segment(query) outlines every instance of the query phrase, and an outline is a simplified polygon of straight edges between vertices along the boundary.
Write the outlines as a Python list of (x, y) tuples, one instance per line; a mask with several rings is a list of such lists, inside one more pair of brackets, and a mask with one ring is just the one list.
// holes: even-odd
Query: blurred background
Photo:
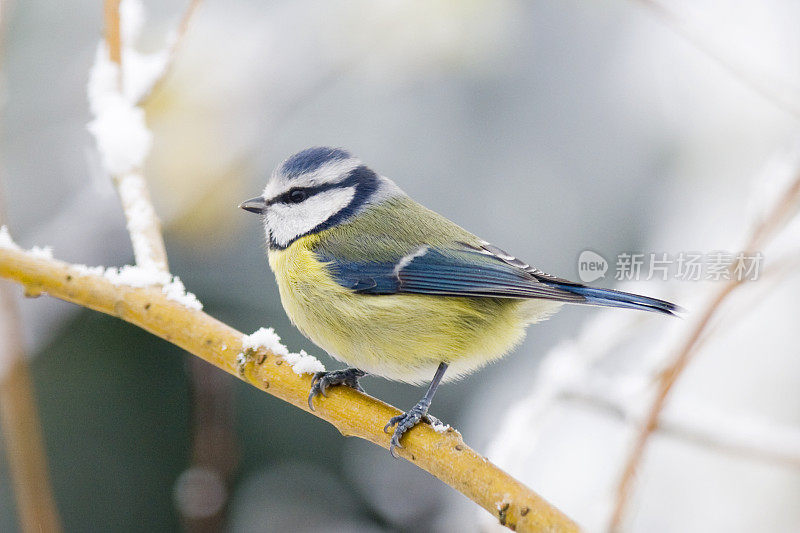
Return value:
[[(344, 146), (417, 200), (546, 272), (577, 280), (579, 253), (592, 249), (613, 263), (598, 286), (615, 287), (613, 259), (622, 252), (738, 251), (776, 181), (797, 175), (798, 118), (800, 114), (800, 4), (787, 0), (757, 2), (689, 1), (528, 2), (523, 0), (311, 1), (202, 0), (182, 41), (173, 70), (145, 106), (155, 141), (145, 171), (164, 229), (171, 270), (201, 299), (208, 313), (245, 332), (272, 325), (292, 351), (307, 349), (331, 368), (337, 365), (294, 330), (282, 310), (258, 222), (235, 205), (259, 193), (272, 169), (286, 156), (311, 145)], [(367, 442), (343, 438), (334, 428), (121, 321), (45, 297), (19, 301), (54, 494), (66, 531), (489, 531), (496, 520), (436, 479)], [(723, 418), (730, 423), (716, 441), (739, 438), (761, 453), (741, 454), (673, 432), (655, 432), (621, 528), (627, 531), (798, 531), (800, 519), (799, 277), (789, 274), (772, 283), (760, 279), (730, 303), (676, 389), (669, 418), (704, 427)], [(622, 465), (636, 431), (636, 420), (599, 407), (598, 400), (535, 396), (564, 372), (540, 364), (585, 357), (579, 390), (610, 392), (624, 406), (646, 405), (648, 386), (687, 324), (621, 310), (567, 308), (547, 322), (530, 327), (527, 341), (506, 359), (439, 391), (431, 413), (462, 431), (465, 440), (594, 532), (607, 528)], [(2, 184), (7, 223), (20, 246), (51, 245), (58, 259), (93, 265), (131, 264), (133, 257), (119, 202), (85, 125), (90, 119), (85, 86), (103, 26), (101, 2), (25, 0), (2, 3)], [(186, 7), (185, 1), (144, 1), (148, 15), (138, 47), (145, 53), (161, 49)], [(676, 301), (691, 311), (718, 282), (639, 280), (623, 287)], [(363, 381), (367, 392), (404, 409), (413, 405), (424, 390), (371, 377)], [(18, 529), (6, 455), (0, 457), (0, 531)], [(796, 223), (778, 252), (798, 249), (800, 232)]]

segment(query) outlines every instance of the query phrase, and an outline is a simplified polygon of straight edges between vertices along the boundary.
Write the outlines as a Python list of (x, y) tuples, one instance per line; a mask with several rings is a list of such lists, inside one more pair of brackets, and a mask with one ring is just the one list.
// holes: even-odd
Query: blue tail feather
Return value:
[(679, 316), (685, 310), (671, 302), (634, 294), (609, 289), (593, 288), (581, 285), (574, 284), (548, 283), (551, 285), (565, 291), (582, 296), (586, 299), (585, 304), (592, 305), (643, 310), (675, 316)]

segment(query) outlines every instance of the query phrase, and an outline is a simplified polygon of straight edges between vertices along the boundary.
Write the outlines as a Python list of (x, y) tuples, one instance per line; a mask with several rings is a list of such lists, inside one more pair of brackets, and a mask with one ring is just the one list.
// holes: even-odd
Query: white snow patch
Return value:
[(163, 74), (169, 60), (169, 53), (168, 49), (150, 54), (141, 54), (132, 47), (125, 46), (122, 51), (124, 87), (126, 97), (135, 103), (151, 91), (155, 83)]
[(152, 134), (145, 123), (145, 113), (137, 104), (142, 97), (149, 92), (163, 73), (169, 60), (170, 47), (152, 54), (143, 54), (137, 51), (134, 45), (139, 36), (145, 19), (144, 8), (139, 0), (124, 0), (120, 6), (121, 54), (122, 73), (117, 64), (111, 60), (106, 42), (99, 43), (91, 70), (87, 89), (89, 104), (94, 118), (88, 125), (88, 129), (95, 137), (104, 167), (112, 175), (121, 175), (142, 166), (152, 146)]
[(289, 354), (288, 348), (282, 343), (279, 337), (273, 328), (268, 328), (260, 327), (257, 331), (250, 335), (243, 336), (242, 344), (243, 350), (257, 350), (263, 348), (277, 355), (285, 356)]
[(72, 266), (73, 270), (77, 271), (79, 275), (86, 276), (103, 276), (105, 272), (106, 268), (102, 266), (95, 266), (91, 267), (83, 264), (73, 264)]
[(109, 53), (105, 43), (101, 41), (95, 53), (95, 59), (90, 71), (89, 79), (87, 87), (87, 93), (90, 110), (95, 116), (100, 114), (104, 108), (113, 104), (113, 100), (121, 98), (118, 88), (119, 72), (118, 66), (110, 60)]
[(190, 309), (198, 310), (202, 310), (203, 306), (197, 297), (192, 293), (187, 291), (183, 283), (178, 276), (174, 276), (170, 283), (165, 284), (162, 288), (162, 291), (168, 299), (175, 301)]
[(120, 37), (123, 43), (127, 45), (132, 45), (140, 35), (145, 21), (145, 12), (143, 4), (140, 0), (123, 0), (119, 3), (120, 31)]
[(3, 225), (4, 226), (0, 226), (0, 248), (15, 250), (20, 250), (19, 246), (14, 242), (8, 230), (7, 226)]
[(117, 88), (117, 66), (109, 59), (106, 45), (100, 45), (97, 50), (95, 62), (91, 70), (88, 90), (90, 106), (95, 118), (88, 124), (88, 129), (95, 138), (104, 168), (110, 175), (121, 175), (143, 165), (152, 144), (152, 134), (146, 126), (144, 111), (122, 95)]
[(154, 223), (158, 218), (148, 197), (146, 182), (143, 176), (137, 172), (128, 172), (117, 178), (118, 191), (124, 205), (127, 219), (127, 227), (131, 240), (138, 266), (147, 269), (155, 269), (166, 270), (166, 265), (161, 261), (153, 257), (153, 250), (148, 236), (153, 229)]
[(256, 350), (263, 348), (277, 355), (282, 356), (284, 360), (292, 366), (294, 372), (299, 375), (325, 371), (325, 367), (318, 359), (302, 350), (298, 353), (290, 353), (288, 349), (281, 341), (279, 337), (273, 328), (266, 328), (262, 327), (251, 335), (244, 335), (242, 341), (242, 346), (245, 351), (250, 350)]
[(127, 211), (128, 218), (127, 229), (132, 233), (139, 233), (149, 228), (150, 222), (156, 216), (152, 206), (146, 199), (146, 183), (142, 175), (138, 173), (127, 173), (118, 180), (118, 188), (120, 196), (132, 202)]
[[(161, 286), (163, 294), (169, 299), (177, 302), (190, 309), (199, 310), (203, 308), (202, 304), (194, 294), (186, 291), (185, 287), (180, 278), (169, 273), (155, 268), (145, 268), (129, 265), (118, 268), (111, 267), (102, 272), (103, 277), (115, 285), (123, 285), (138, 288)], [(85, 267), (84, 273), (98, 273), (95, 269), (99, 267)]]
[[(0, 226), (0, 248), (16, 250), (22, 250), (13, 240), (8, 230), (7, 226)], [(49, 246), (40, 247), (36, 246), (26, 251), (35, 257), (45, 259), (53, 259), (53, 249)]]
[(448, 424), (445, 424), (439, 420), (435, 420), (433, 424), (431, 425), (432, 429), (438, 433), (444, 433), (452, 427)]
[(29, 251), (30, 254), (38, 258), (47, 259), (53, 259), (53, 250), (51, 246), (43, 246), (45, 247), (33, 246)]
[(315, 357), (302, 350), (298, 353), (291, 353), (283, 358), (292, 366), (293, 370), (296, 374), (301, 375), (308, 373), (324, 372), (326, 367)]
[(159, 285), (165, 285), (171, 282), (171, 275), (167, 272), (155, 269), (148, 269), (130, 265), (125, 265), (119, 268), (109, 267), (104, 273), (104, 277), (114, 285), (124, 285), (136, 288), (141, 288)]
[(511, 502), (510, 497), (510, 496), (506, 494), (501, 501), (495, 503), (496, 509), (499, 511), (503, 511), (503, 510), (508, 508)]

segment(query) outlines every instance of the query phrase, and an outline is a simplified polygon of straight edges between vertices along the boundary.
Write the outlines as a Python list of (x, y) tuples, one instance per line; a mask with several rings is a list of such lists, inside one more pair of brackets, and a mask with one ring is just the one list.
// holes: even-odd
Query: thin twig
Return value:
[[(138, 168), (120, 175), (112, 177), (119, 194), (131, 239), (137, 265), (162, 271), (168, 271), (167, 255), (161, 231), (161, 224), (154, 210), (146, 182)], [(119, 0), (105, 0), (104, 7), (105, 31), (105, 39), (110, 59), (117, 64), (120, 77), (123, 71), (122, 65)], [(124, 92), (122, 81), (120, 81), (120, 91)]]
[(119, 8), (120, 0), (104, 0), (104, 38), (108, 48), (109, 57), (111, 61), (120, 66), (122, 61), (121, 50), (121, 42), (120, 23)]
[(144, 177), (140, 172), (134, 171), (113, 178), (118, 191), (127, 222), (127, 227), (131, 238), (136, 264), (144, 268), (154, 269), (160, 271), (168, 271), (168, 264), (166, 251), (161, 230), (161, 224), (152, 205), (148, 188)]
[[(243, 334), (202, 312), (189, 309), (166, 297), (159, 288), (135, 288), (115, 285), (101, 276), (91, 275), (64, 262), (38, 257), (21, 250), (0, 248), (0, 276), (23, 284), (28, 291), (39, 292), (120, 318), (168, 341), (268, 393), (309, 412), (307, 397), (311, 377), (307, 374), (300, 376), (279, 356), (263, 350), (251, 356), (241, 375), (237, 359), (242, 349)], [(464, 494), (494, 515), (506, 526), (517, 531), (578, 532), (577, 525), (541, 497), (465, 445), (459, 433), (451, 429), (440, 434), (426, 423), (410, 431), (404, 438), (400, 455)], [(362, 438), (388, 449), (390, 437), (382, 430), (387, 420), (401, 412), (397, 409), (348, 387), (338, 387), (319, 403), (312, 414), (332, 424), (344, 435)]]
[[(739, 287), (747, 281), (744, 277), (733, 276), (714, 292), (688, 332), (685, 340), (680, 346), (671, 362), (659, 375), (656, 394), (626, 462), (616, 492), (616, 501), (608, 529), (613, 532), (619, 530), (628, 504), (635, 476), (643, 457), (649, 438), (658, 425), (659, 418), (673, 386), (694, 356), (705, 333), (727, 298)], [(759, 247), (765, 246), (785, 222), (791, 210), (800, 200), (800, 174), (798, 174), (783, 195), (751, 233), (744, 248), (747, 251), (754, 251)]]

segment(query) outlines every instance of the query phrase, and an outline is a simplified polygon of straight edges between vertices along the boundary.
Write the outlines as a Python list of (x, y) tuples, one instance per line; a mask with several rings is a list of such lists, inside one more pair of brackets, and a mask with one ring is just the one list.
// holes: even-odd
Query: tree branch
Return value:
[(108, 46), (109, 59), (118, 65), (121, 65), (121, 44), (120, 23), (119, 8), (120, 0), (104, 0), (104, 38)]
[[(161, 271), (168, 271), (167, 255), (161, 231), (161, 224), (153, 208), (145, 178), (137, 168), (112, 177), (120, 197), (131, 239), (137, 265), (143, 268), (151, 268)], [(120, 25), (119, 0), (105, 0), (104, 5), (105, 33), (104, 37), (110, 60), (115, 63), (120, 77), (119, 88), (120, 94), (124, 94), (124, 84), (121, 78), (123, 73), (121, 51), (122, 47)]]
[[(109, 280), (60, 261), (38, 257), (21, 250), (0, 247), (0, 276), (21, 283), (28, 291), (39, 292), (120, 318), (170, 342), (260, 389), (308, 412), (307, 395), (310, 384), (310, 375), (299, 376), (277, 355), (264, 351), (252, 355), (240, 374), (237, 358), (242, 349), (242, 333), (202, 312), (189, 309), (166, 297), (159, 288), (135, 288), (111, 284)], [(420, 425), (408, 433), (399, 454), (470, 498), (498, 518), (501, 524), (518, 531), (579, 531), (577, 525), (535, 493), (465, 445), (459, 433), (453, 429), (440, 434), (428, 425)], [(312, 414), (332, 424), (345, 436), (356, 436), (388, 449), (389, 436), (383, 432), (384, 422), (401, 411), (378, 400), (346, 387), (339, 387), (330, 391), (329, 396), (321, 400)]]
[(166, 251), (161, 230), (161, 224), (153, 208), (145, 178), (140, 172), (136, 171), (114, 177), (114, 182), (118, 191), (127, 222), (127, 226), (131, 239), (136, 264), (143, 268), (167, 272), (168, 264)]

